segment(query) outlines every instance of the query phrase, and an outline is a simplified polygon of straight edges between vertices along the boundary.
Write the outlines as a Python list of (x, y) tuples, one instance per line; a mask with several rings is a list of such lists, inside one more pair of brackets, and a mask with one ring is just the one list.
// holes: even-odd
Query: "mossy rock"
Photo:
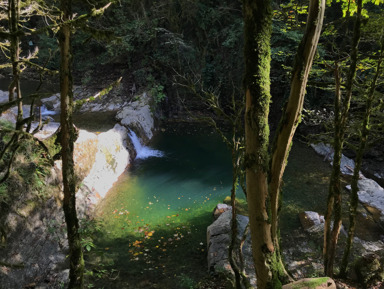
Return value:
[(292, 283), (287, 284), (282, 287), (282, 289), (336, 289), (336, 287), (335, 283), (331, 278), (327, 277), (323, 277), (319, 278), (308, 278), (302, 279)]
[(359, 282), (363, 285), (368, 287), (371, 284), (384, 281), (384, 267), (383, 265), (384, 257), (374, 253), (370, 253), (362, 256), (355, 262), (354, 267), (355, 272)]

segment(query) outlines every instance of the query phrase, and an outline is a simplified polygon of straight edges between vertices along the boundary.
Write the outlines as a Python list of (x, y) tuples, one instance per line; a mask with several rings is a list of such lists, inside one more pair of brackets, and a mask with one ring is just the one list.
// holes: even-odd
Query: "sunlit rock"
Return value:
[(116, 118), (122, 125), (134, 130), (138, 134), (140, 138), (144, 139), (145, 142), (149, 141), (153, 135), (154, 125), (154, 121), (150, 105), (150, 100), (149, 96), (144, 92), (137, 100), (130, 103), (117, 113)]
[[(326, 160), (332, 163), (333, 159), (334, 152), (332, 147), (328, 144), (320, 143), (316, 144), (311, 144), (311, 146), (319, 155), (324, 156), (324, 160)], [(341, 170), (342, 174), (348, 175), (352, 175), (355, 165), (354, 161), (343, 155), (342, 155), (340, 167), (340, 172)]]
[(126, 147), (127, 135), (127, 130), (123, 127), (117, 124), (116, 124), (114, 128), (97, 136), (98, 140), (97, 151), (94, 164), (88, 176), (82, 182), (84, 189), (87, 189), (91, 193), (88, 197), (91, 199), (91, 203), (97, 203), (98, 199), (102, 199), (124, 171), (129, 163), (129, 153)]
[[(373, 217), (378, 221), (384, 224), (384, 190), (376, 181), (367, 178), (363, 178), (358, 181), (358, 189), (359, 189), (358, 193), (359, 201), (365, 205), (368, 209), (370, 211), (373, 213)], [(351, 191), (351, 186), (349, 184), (346, 188)]]
[(310, 232), (314, 232), (323, 231), (324, 229), (324, 225), (325, 219), (324, 221), (324, 216), (319, 215), (317, 212), (310, 211), (306, 211), (299, 214), (300, 221), (305, 231)]
[(214, 210), (213, 213), (214, 219), (218, 219), (220, 216), (220, 215), (229, 210), (232, 210), (232, 207), (226, 204), (217, 204), (217, 205)]
[(360, 201), (371, 206), (376, 208), (381, 211), (382, 216), (383, 215), (384, 207), (384, 190), (378, 183), (373, 180), (364, 178), (366, 179), (360, 179), (358, 183), (359, 193), (358, 191), (359, 199)]

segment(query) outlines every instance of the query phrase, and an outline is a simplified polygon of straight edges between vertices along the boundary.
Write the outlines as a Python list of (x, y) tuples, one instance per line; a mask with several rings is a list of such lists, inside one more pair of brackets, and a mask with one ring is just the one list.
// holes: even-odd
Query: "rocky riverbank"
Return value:
[[(358, 225), (351, 258), (348, 280), (355, 284), (351, 287), (337, 279), (337, 288), (373, 288), (384, 281), (384, 242), (383, 219), (384, 190), (376, 181), (366, 178), (361, 172), (359, 184), (359, 196), (360, 204), (357, 219)], [(302, 226), (283, 238), (282, 243), (284, 260), (288, 271), (296, 280), (314, 276), (319, 276), (323, 275), (322, 251), (324, 224), (324, 217), (315, 212), (307, 211), (301, 212), (299, 216)], [(216, 274), (221, 273), (230, 278), (234, 277), (228, 258), (228, 248), (231, 237), (230, 225), (231, 221), (231, 207), (224, 204), (218, 204), (214, 211), (215, 221), (207, 228), (208, 266), (209, 271)], [(251, 250), (250, 236), (248, 232), (243, 248), (245, 271), (251, 283), (256, 284), (256, 277), (254, 271)], [(324, 161), (332, 162), (333, 154), (331, 147), (324, 144), (312, 145), (316, 152), (324, 157)], [(354, 167), (354, 160), (342, 156), (341, 168), (343, 175), (352, 175)], [(238, 245), (248, 222), (248, 216), (238, 215), (237, 219), (239, 230), (237, 241)], [(346, 230), (342, 228), (339, 244), (343, 244), (346, 239)], [(343, 253), (343, 247), (339, 245), (337, 253), (339, 259)], [(239, 260), (238, 252), (234, 257)]]
[[(45, 178), (47, 194), (39, 199), (31, 192), (21, 195), (19, 199), (13, 201), (7, 213), (1, 214), (0, 221), (3, 237), (3, 241), (0, 247), (0, 280), (1, 288), (61, 288), (68, 278), (68, 267), (66, 255), (68, 254), (64, 217), (61, 206), (62, 199), (61, 182), (61, 161), (56, 161), (50, 172)], [(150, 107), (151, 98), (144, 93), (137, 96), (135, 101), (124, 103), (124, 107), (108, 106), (117, 112), (116, 125), (110, 130), (100, 133), (94, 133), (80, 129), (75, 145), (74, 157), (76, 174), (79, 180), (79, 189), (77, 193), (77, 210), (81, 223), (92, 217), (93, 208), (106, 194), (136, 155), (132, 142), (128, 136), (129, 131), (133, 130), (147, 142), (151, 139), (155, 130), (153, 117)], [(51, 122), (34, 136), (43, 141), (49, 139), (59, 127), (59, 123)], [(42, 101), (52, 114), (59, 109), (59, 98), (55, 95)], [(9, 121), (14, 121), (15, 109), (11, 109), (3, 115)], [(6, 101), (6, 93), (1, 93), (1, 100)], [(88, 106), (94, 110), (94, 106)]]

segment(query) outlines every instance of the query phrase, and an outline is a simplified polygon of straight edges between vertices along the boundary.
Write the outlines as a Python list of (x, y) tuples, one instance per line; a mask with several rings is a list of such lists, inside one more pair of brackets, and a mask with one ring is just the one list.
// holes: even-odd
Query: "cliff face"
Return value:
[[(36, 193), (28, 192), (21, 193), (17, 199), (13, 199), (6, 212), (0, 212), (0, 288), (8, 289), (15, 288), (61, 288), (68, 278), (68, 266), (66, 257), (68, 253), (64, 215), (61, 207), (62, 197), (61, 172), (61, 161), (56, 161), (49, 175), (45, 176), (44, 196), (36, 197)], [(79, 219), (87, 218), (92, 215), (93, 207), (102, 199), (124, 171), (135, 154), (132, 144), (128, 136), (129, 129), (135, 130), (147, 140), (151, 139), (154, 129), (154, 122), (152, 118), (152, 114), (149, 109), (143, 118), (143, 114), (125, 115), (121, 120), (127, 127), (117, 124), (109, 131), (98, 134), (79, 129), (79, 135), (75, 145), (74, 161), (76, 165), (75, 169), (79, 182), (79, 189), (77, 193), (77, 207)], [(51, 123), (48, 130), (38, 135), (39, 138), (48, 138), (60, 124)], [(141, 110), (140, 106), (148, 107), (148, 103), (140, 101), (140, 104), (135, 103), (129, 108), (123, 106), (122, 110), (129, 111)]]

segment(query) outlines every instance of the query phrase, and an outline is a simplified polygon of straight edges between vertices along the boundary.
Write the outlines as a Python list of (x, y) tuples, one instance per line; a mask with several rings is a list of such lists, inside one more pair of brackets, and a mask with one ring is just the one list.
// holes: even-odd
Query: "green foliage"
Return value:
[[(342, 10), (343, 14), (343, 17), (352, 16), (357, 12), (357, 5), (356, 1), (340, 0), (327, 0), (327, 5), (331, 5), (332, 2), (341, 3)], [(384, 3), (384, 1), (382, 0), (363, 0), (363, 7), (368, 5), (369, 4), (379, 5)], [(363, 8), (362, 12), (362, 16), (367, 17), (368, 17), (368, 10)]]
[(197, 284), (195, 280), (191, 278), (187, 275), (186, 274), (182, 274), (179, 276), (176, 277), (179, 279), (179, 284), (181, 287), (179, 288), (192, 289), (196, 288)]
[(37, 61), (40, 65), (44, 65), (49, 69), (59, 69), (59, 51), (57, 43), (57, 40), (55, 36), (47, 31), (48, 32), (42, 33), (38, 36), (38, 40), (35, 40), (35, 44), (39, 49), (39, 57)]
[(79, 232), (81, 236), (81, 244), (85, 251), (89, 252), (96, 247), (93, 240), (95, 236), (96, 233), (101, 231), (101, 227), (99, 223), (96, 219), (88, 217), (83, 218), (79, 220), (80, 225)]
[(151, 88), (150, 89), (149, 91), (156, 105), (162, 102), (166, 97), (166, 95), (164, 91), (164, 86), (158, 83), (157, 82), (151, 74), (147, 76), (147, 86)]
[[(20, 145), (13, 160), (12, 169), (9, 178), (5, 182), (1, 184), (0, 195), (0, 203), (9, 203), (14, 198), (16, 193), (19, 194), (21, 190), (28, 192), (34, 192), (35, 196), (44, 199), (47, 195), (47, 189), (45, 183), (45, 177), (48, 175), (51, 164), (44, 156), (45, 152), (38, 143), (36, 143), (33, 139), (25, 138), (21, 138)], [(10, 152), (7, 151), (0, 162), (0, 169), (3, 171), (6, 167), (10, 159)], [(6, 141), (10, 139), (10, 134), (4, 134), (1, 141), (5, 143)], [(6, 122), (5, 126), (9, 125)]]

